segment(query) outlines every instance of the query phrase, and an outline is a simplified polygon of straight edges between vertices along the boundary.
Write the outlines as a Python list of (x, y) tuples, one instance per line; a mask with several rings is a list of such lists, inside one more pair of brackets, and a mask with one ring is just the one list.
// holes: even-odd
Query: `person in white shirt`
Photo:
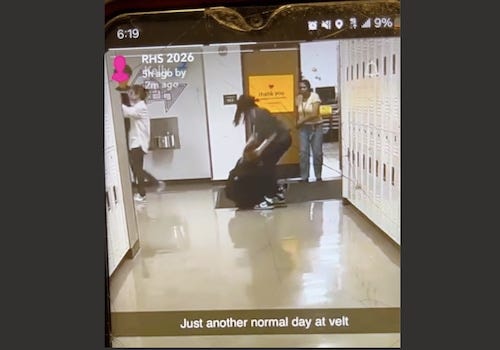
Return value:
[(298, 112), (297, 127), (299, 129), (300, 143), (300, 168), (301, 180), (305, 182), (309, 182), (309, 173), (310, 163), (309, 159), (310, 153), (310, 149), (312, 150), (313, 164), (316, 181), (321, 181), (323, 158), (322, 145), (323, 141), (322, 120), (319, 111), (321, 101), (319, 95), (312, 91), (311, 85), (308, 80), (302, 79), (299, 83), (299, 95), (297, 96), (296, 103)]
[[(125, 79), (118, 82), (118, 87), (117, 85), (116, 90), (120, 92), (121, 102), (123, 104), (130, 107), (130, 103), (129, 96), (128, 92), (130, 88), (129, 82), (132, 75), (132, 70), (130, 66), (126, 65), (123, 70), (123, 73), (127, 74), (128, 78)], [(130, 129), (130, 118), (124, 118), (125, 132), (127, 136), (128, 134)], [(128, 147), (128, 136), (127, 137), (127, 149)]]
[(144, 201), (146, 196), (145, 183), (145, 178), (147, 177), (157, 183), (160, 188), (164, 187), (164, 182), (160, 182), (149, 174), (147, 174), (143, 168), (144, 164), (144, 155), (149, 152), (150, 136), (150, 119), (145, 100), (147, 96), (147, 90), (141, 85), (132, 85), (129, 90), (129, 94), (130, 106), (122, 105), (124, 117), (130, 118), (130, 129), (128, 135), (129, 155), (131, 168), (135, 178), (137, 179), (137, 187), (138, 193), (134, 195), (134, 199), (138, 201)]

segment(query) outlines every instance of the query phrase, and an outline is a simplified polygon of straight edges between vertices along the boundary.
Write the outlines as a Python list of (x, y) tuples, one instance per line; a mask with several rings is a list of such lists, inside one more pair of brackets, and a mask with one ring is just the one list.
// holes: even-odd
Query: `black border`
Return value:
[(2, 237), (3, 263), (2, 294), (3, 342), (6, 347), (36, 349), (41, 347), (79, 349), (99, 349), (104, 347), (104, 251), (103, 238), (105, 234), (103, 193), (104, 189), (103, 140), (102, 134), (103, 96), (104, 9), (102, 1), (85, 1), (74, 2), (49, 0), (41, 2), (10, 2), (3, 7), (2, 76), (4, 107), (1, 114), (3, 149), (2, 183), (4, 203)]
[[(478, 117), (471, 112), (482, 103), (473, 99), (474, 90), (482, 83), (469, 81), (481, 70), (483, 55), (476, 42), (488, 43), (487, 33), (478, 26), (465, 24), (468, 18), (481, 18), (486, 24), (484, 9), (471, 3), (436, 2), (428, 0), (402, 2), (402, 89), (402, 180), (402, 254), (401, 258), (402, 284), (402, 300), (401, 349), (461, 349), (484, 348), (489, 320), (470, 321), (480, 309), (481, 297), (473, 293), (483, 293), (478, 281), (471, 275), (482, 271), (487, 265), (475, 269), (473, 247), (480, 238), (474, 225), (466, 225), (473, 216), (473, 207), (481, 204), (468, 198), (476, 189), (474, 184), (465, 185), (464, 191), (460, 193), (464, 183), (475, 176), (482, 177), (483, 170), (475, 167), (475, 157), (470, 154), (476, 141), (471, 129), (476, 124), (465, 120)], [(484, 254), (482, 247), (478, 254)]]

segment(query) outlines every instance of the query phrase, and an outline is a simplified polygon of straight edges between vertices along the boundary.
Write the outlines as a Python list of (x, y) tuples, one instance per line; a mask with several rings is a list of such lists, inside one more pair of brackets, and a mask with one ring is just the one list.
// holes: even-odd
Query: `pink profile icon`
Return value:
[(120, 55), (116, 56), (113, 63), (114, 67), (114, 72), (112, 76), (112, 80), (113, 80), (120, 83), (125, 81), (129, 79), (130, 77), (128, 73), (124, 72), (124, 69), (126, 65), (126, 60), (124, 56)]

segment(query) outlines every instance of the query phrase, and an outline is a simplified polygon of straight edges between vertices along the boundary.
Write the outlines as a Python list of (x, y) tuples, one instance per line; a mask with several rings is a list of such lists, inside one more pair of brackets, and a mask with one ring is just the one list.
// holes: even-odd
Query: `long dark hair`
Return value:
[(310, 80), (304, 79), (302, 79), (298, 82), (300, 83), (304, 83), (306, 86), (309, 92), (311, 92), (312, 91), (311, 84), (309, 81)]
[(256, 100), (253, 96), (247, 95), (240, 95), (240, 96), (237, 101), (237, 108), (234, 116), (233, 123), (236, 127), (240, 122), (244, 113), (250, 109), (254, 107), (257, 107)]

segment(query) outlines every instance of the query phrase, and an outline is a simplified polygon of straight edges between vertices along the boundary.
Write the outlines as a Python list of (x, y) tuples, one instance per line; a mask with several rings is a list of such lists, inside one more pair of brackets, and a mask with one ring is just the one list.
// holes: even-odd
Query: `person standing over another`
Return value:
[(311, 85), (308, 80), (302, 79), (299, 83), (299, 95), (297, 96), (296, 103), (298, 111), (297, 126), (299, 130), (300, 144), (300, 167), (301, 181), (309, 182), (310, 156), (310, 149), (312, 150), (313, 164), (316, 181), (321, 181), (323, 158), (322, 146), (323, 142), (322, 119), (319, 112), (321, 101), (319, 95), (312, 91)]
[(273, 116), (267, 109), (257, 106), (254, 96), (241, 95), (237, 102), (237, 109), (234, 116), (233, 125), (238, 126), (242, 117), (252, 132), (246, 144), (243, 157), (247, 161), (261, 162), (263, 170), (264, 176), (267, 177), (272, 185), (268, 188), (260, 203), (255, 205), (253, 209), (272, 209), (277, 205), (281, 205), (285, 203), (285, 187), (277, 185), (276, 166), (278, 162), (291, 145), (292, 141), (290, 131), (286, 125), (276, 117)]
[(149, 177), (162, 188), (164, 184), (145, 172), (144, 167), (144, 155), (149, 152), (150, 136), (150, 119), (145, 100), (147, 96), (147, 91), (142, 85), (132, 85), (129, 91), (130, 107), (122, 103), (123, 116), (130, 119), (130, 130), (128, 134), (129, 153), (130, 163), (134, 176), (137, 180), (137, 187), (138, 193), (134, 194), (134, 199), (138, 201), (144, 201), (146, 196), (145, 185), (145, 178)]

